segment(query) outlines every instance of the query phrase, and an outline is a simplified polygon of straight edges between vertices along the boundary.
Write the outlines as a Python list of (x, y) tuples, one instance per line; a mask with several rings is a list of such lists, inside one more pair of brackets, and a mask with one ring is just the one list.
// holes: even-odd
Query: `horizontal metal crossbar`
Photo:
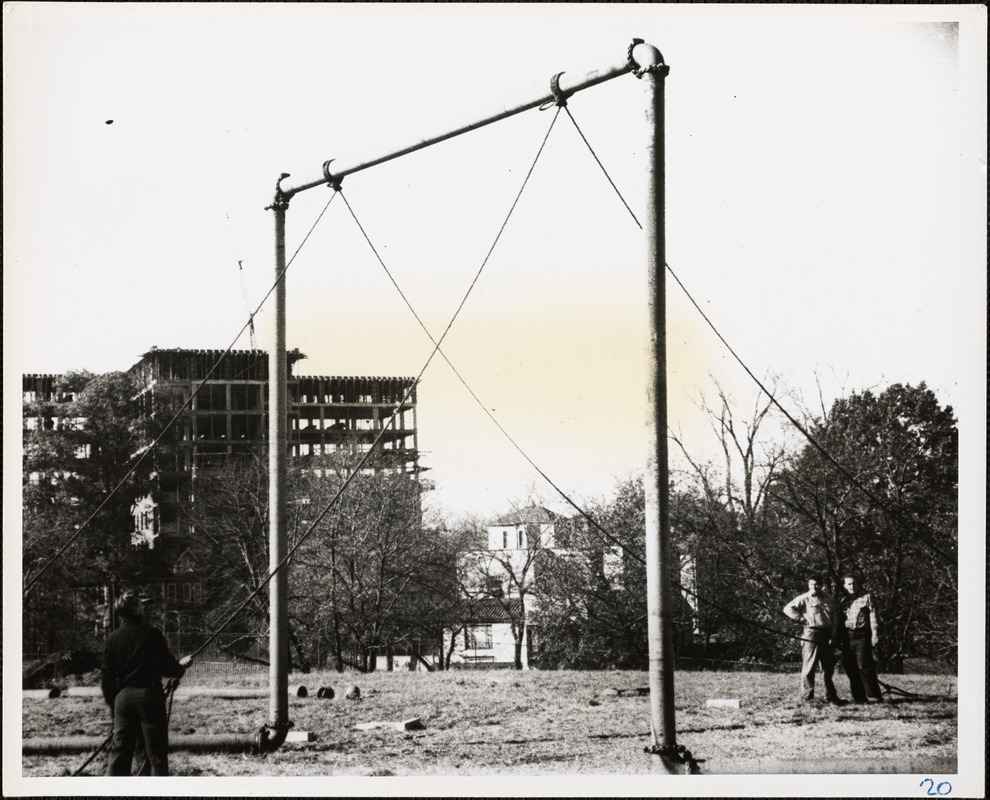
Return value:
[(286, 199), (299, 192), (340, 180), (344, 177), (394, 159), (542, 105), (556, 103), (560, 96), (568, 97), (579, 91), (631, 72), (638, 74), (662, 64), (662, 57), (656, 48), (635, 39), (626, 52), (605, 67), (572, 77), (566, 72), (559, 73), (548, 79), (542, 88), (535, 88), (503, 101), (499, 109), (474, 121), (466, 122), (444, 132), (419, 138), (412, 142), (393, 148), (382, 154), (368, 158), (325, 162), (317, 176), (292, 181), (289, 176), (282, 177), (278, 185), (280, 194)]

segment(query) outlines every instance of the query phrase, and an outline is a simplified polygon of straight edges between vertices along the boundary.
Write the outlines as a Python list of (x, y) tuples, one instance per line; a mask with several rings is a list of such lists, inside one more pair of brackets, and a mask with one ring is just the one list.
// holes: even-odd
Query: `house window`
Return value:
[(520, 550), (524, 548), (524, 534), (523, 530), (517, 530), (517, 546)]
[(492, 597), (501, 597), (503, 594), (503, 589), (500, 577), (496, 576), (486, 576), (485, 581), (485, 590), (486, 594)]
[(492, 627), (489, 623), (485, 625), (476, 625), (467, 627), (465, 633), (466, 649), (477, 650), (488, 650), (492, 649)]
[(177, 594), (176, 587), (176, 583), (167, 583), (165, 586), (165, 596), (166, 600), (176, 600)]
[(509, 535), (508, 531), (503, 531), (503, 549), (509, 549)]

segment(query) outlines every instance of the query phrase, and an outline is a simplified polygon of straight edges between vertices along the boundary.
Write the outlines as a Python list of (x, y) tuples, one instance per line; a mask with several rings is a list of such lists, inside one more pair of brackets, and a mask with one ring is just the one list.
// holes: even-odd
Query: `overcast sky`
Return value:
[[(985, 463), (986, 18), (978, 6), (840, 7), (606, 5), (140, 4), (11, 3), (4, 6), (4, 365), (9, 445), (19, 442), (19, 373), (126, 369), (152, 346), (225, 349), (273, 282), (272, 199), (278, 175), (317, 176), (325, 160), (368, 158), (498, 109), (500, 98), (545, 89), (554, 73), (580, 74), (612, 62), (636, 36), (660, 48), (671, 71), (666, 83), (667, 261), (735, 350), (760, 378), (774, 378), (809, 407), (858, 390), (925, 381), (960, 418), (963, 466)], [(443, 347), (454, 366), (517, 443), (560, 486), (581, 500), (607, 495), (618, 478), (641, 471), (646, 410), (646, 279), (638, 230), (566, 117), (561, 114), (518, 206)], [(413, 308), (436, 335), (444, 329), (486, 256), (554, 115), (535, 110), (345, 179), (344, 193)], [(337, 197), (288, 272), (288, 344), (307, 353), (298, 375), (417, 375), (433, 349)], [(430, 506), (451, 513), (492, 514), (533, 494), (566, 511), (438, 357), (426, 373), (418, 395), (421, 461), (437, 484)], [(719, 382), (747, 409), (757, 391), (672, 280), (668, 280), (669, 422), (699, 455), (714, 457), (713, 440), (694, 404)], [(575, 95), (568, 107), (632, 209), (641, 217), (643, 85), (629, 74)], [(288, 211), (288, 252), (294, 253), (332, 194), (322, 187), (296, 195)], [(267, 350), (272, 321), (266, 307), (257, 319), (257, 345)]]
[[(314, 177), (325, 160), (368, 158), (492, 112), (503, 97), (544, 89), (556, 71), (580, 74), (612, 62), (636, 36), (658, 46), (670, 67), (667, 102), (667, 262), (758, 377), (773, 377), (813, 406), (819, 380), (827, 398), (892, 382), (928, 382), (942, 402), (963, 407), (983, 328), (983, 116), (970, 99), (977, 79), (959, 66), (972, 42), (973, 9), (874, 9), (854, 14), (827, 8), (607, 6), (16, 4), (5, 6), (5, 364), (19, 372), (126, 369), (152, 346), (226, 349), (273, 281), (271, 198), (280, 172)], [(582, 499), (608, 494), (616, 479), (641, 470), (646, 378), (646, 281), (638, 229), (565, 116), (560, 116), (519, 205), (444, 345), (450, 361), (515, 441), (560, 487)], [(533, 111), (348, 178), (343, 191), (411, 305), (436, 335), (443, 330), (486, 255), (554, 114)], [(288, 272), (288, 344), (308, 354), (298, 374), (418, 375), (432, 348), (337, 197)], [(456, 512), (492, 513), (530, 495), (557, 499), (438, 357), (426, 373), (418, 394), (421, 459), (438, 486), (430, 505)], [(757, 391), (673, 282), (668, 280), (669, 422), (705, 457), (714, 443), (694, 405), (719, 380), (746, 409)], [(570, 111), (635, 213), (642, 215), (642, 85), (625, 75), (572, 97)], [(293, 254), (331, 195), (321, 187), (296, 195), (288, 213), (288, 251)], [(257, 345), (267, 349), (271, 328), (267, 305), (257, 319)]]

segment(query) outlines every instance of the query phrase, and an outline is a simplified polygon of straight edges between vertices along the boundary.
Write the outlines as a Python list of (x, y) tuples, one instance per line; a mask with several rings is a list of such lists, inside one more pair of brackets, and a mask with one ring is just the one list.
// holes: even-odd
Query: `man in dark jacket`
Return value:
[(878, 625), (876, 611), (870, 594), (863, 590), (856, 575), (848, 572), (843, 577), (844, 590), (839, 599), (839, 621), (844, 665), (855, 703), (865, 704), (870, 701), (883, 702), (872, 651), (878, 644)]
[(140, 599), (136, 593), (126, 590), (116, 601), (114, 610), (123, 623), (107, 639), (101, 671), (103, 696), (113, 711), (113, 732), (107, 772), (109, 776), (129, 776), (136, 745), (142, 738), (151, 776), (165, 776), (169, 774), (167, 757), (168, 737), (165, 696), (161, 681), (162, 677), (181, 678), (191, 661), (191, 656), (177, 661), (169, 650), (162, 632), (144, 621)]

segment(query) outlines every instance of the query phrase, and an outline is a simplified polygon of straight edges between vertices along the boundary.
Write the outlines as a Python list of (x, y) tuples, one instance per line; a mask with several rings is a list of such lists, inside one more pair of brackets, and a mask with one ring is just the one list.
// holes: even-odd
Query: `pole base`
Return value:
[(644, 752), (660, 757), (666, 769), (673, 774), (700, 774), (700, 763), (705, 759), (694, 759), (690, 751), (679, 745), (675, 747), (663, 747), (656, 745), (644, 747)]

